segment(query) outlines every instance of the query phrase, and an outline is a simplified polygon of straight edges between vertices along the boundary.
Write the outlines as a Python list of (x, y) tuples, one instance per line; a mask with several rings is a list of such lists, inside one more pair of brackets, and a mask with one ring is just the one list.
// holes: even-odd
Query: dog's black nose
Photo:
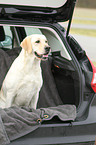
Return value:
[(45, 47), (45, 49), (47, 52), (50, 51), (50, 46), (46, 46), (48, 47)]

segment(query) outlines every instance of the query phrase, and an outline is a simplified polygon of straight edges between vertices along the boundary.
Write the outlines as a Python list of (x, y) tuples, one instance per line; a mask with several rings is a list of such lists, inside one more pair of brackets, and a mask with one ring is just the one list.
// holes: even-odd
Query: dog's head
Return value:
[(29, 54), (33, 53), (35, 57), (40, 59), (45, 60), (48, 56), (50, 49), (50, 45), (49, 47), (48, 42), (45, 36), (41, 34), (35, 34), (28, 36), (22, 41), (20, 46), (24, 49), (25, 49), (25, 52), (26, 50)]

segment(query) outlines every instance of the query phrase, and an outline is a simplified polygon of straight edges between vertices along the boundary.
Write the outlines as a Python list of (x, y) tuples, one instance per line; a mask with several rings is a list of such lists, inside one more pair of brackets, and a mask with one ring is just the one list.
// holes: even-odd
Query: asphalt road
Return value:
[[(91, 60), (96, 62), (96, 37), (85, 36), (83, 35), (71, 34), (78, 42), (83, 49), (84, 49)], [(88, 29), (96, 30), (96, 25), (91, 25), (77, 24), (72, 24), (71, 27), (72, 28)], [(68, 26), (64, 23), (62, 23), (60, 24), (64, 27)]]
[(96, 30), (96, 25), (92, 25), (80, 24), (72, 24), (72, 28), (75, 28), (86, 29)]
[(75, 35), (71, 35), (74, 36), (75, 39), (79, 42), (80, 46), (84, 49), (91, 60), (96, 62), (96, 37), (92, 37), (80, 35), (73, 34)]

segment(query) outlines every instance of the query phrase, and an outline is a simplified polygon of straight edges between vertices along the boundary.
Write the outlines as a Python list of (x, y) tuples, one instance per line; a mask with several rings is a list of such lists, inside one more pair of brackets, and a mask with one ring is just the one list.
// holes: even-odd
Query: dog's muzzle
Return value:
[(45, 47), (46, 54), (47, 52), (48, 54), (50, 50), (50, 46), (49, 46)]
[(43, 54), (38, 54), (35, 50), (34, 54), (37, 55), (35, 56), (43, 60), (47, 60), (49, 52), (50, 52), (50, 47), (48, 46), (49, 47), (45, 47), (45, 53)]

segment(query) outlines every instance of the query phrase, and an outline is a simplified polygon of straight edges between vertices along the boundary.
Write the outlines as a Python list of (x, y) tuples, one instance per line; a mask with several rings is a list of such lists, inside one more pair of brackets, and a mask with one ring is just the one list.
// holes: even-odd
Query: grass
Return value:
[(89, 36), (96, 37), (96, 30), (91, 29), (93, 30), (89, 29), (83, 29), (75, 28), (71, 28), (70, 33), (74, 34), (83, 35)]
[[(79, 8), (75, 8), (73, 19), (72, 23), (75, 24), (79, 24), (84, 25), (82, 24), (89, 26), (87, 25), (91, 25), (96, 26), (96, 9), (89, 9)], [(77, 28), (72, 28), (71, 26), (71, 33), (76, 34), (84, 35), (89, 36), (96, 37), (96, 29), (91, 29), (93, 30), (89, 29), (85, 29)]]
[(96, 62), (93, 62), (93, 63), (96, 68)]
[(96, 25), (96, 20), (94, 19), (95, 20), (89, 19), (87, 20), (86, 18), (85, 20), (81, 18), (82, 19), (78, 18), (74, 18), (73, 21), (74, 24), (79, 24), (92, 25)]
[(96, 19), (96, 9), (92, 9), (82, 8), (75, 8), (74, 13), (74, 17), (83, 18), (87, 18)]

